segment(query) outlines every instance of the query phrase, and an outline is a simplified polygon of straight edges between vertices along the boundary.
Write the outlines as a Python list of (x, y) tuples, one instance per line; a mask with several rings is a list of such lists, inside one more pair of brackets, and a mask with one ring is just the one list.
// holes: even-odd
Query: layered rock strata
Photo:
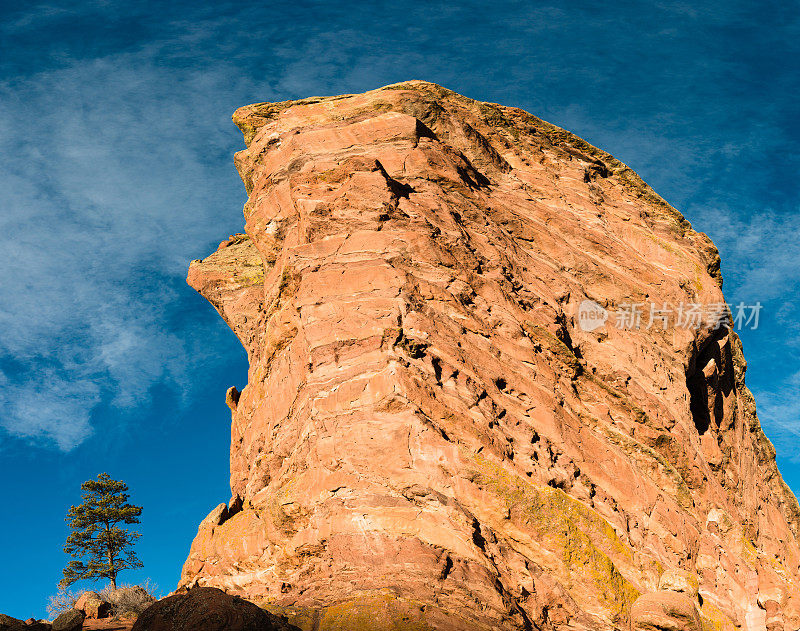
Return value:
[[(213, 304), (243, 343), (251, 366), (244, 391), (231, 390), (231, 499), (203, 520), (184, 568), (180, 584), (219, 587), (258, 602), (303, 629), (428, 629), (462, 631), (498, 629), (624, 629), (672, 614), (709, 629), (788, 629), (800, 626), (798, 505), (776, 468), (774, 450), (758, 424), (739, 339), (707, 311), (697, 327), (670, 325), (627, 327), (613, 317), (599, 327), (581, 326), (580, 309), (589, 300), (619, 317), (625, 305), (723, 304), (717, 249), (624, 164), (580, 139), (519, 109), (470, 100), (433, 84), (413, 81), (361, 94), (246, 106), (233, 114), (248, 146), (234, 158), (249, 195), (245, 208), (245, 233), (229, 238), (211, 256), (191, 264), (188, 282)], [(697, 585), (688, 597), (672, 583)]]

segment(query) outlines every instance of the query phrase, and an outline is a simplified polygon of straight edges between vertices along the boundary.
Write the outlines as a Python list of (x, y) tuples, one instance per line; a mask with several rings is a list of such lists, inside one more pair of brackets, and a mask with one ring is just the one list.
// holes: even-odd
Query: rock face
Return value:
[[(188, 281), (214, 305), (245, 346), (251, 366), (244, 391), (231, 390), (231, 501), (216, 508), (201, 524), (182, 573), (181, 586), (215, 586), (253, 599), (305, 630), (398, 629), (476, 630), (648, 628), (630, 615), (634, 601), (645, 617), (681, 617), (682, 628), (697, 628), (693, 603), (705, 628), (792, 629), (800, 625), (798, 503), (781, 478), (744, 381), (745, 364), (739, 340), (710, 308), (694, 328), (674, 324), (625, 328), (624, 305), (717, 305), (724, 301), (715, 246), (622, 163), (569, 133), (515, 108), (477, 102), (426, 82), (410, 82), (356, 95), (247, 106), (234, 113), (248, 147), (234, 158), (247, 190), (245, 233), (225, 240), (214, 254), (191, 264)], [(614, 316), (586, 325), (581, 304)]]

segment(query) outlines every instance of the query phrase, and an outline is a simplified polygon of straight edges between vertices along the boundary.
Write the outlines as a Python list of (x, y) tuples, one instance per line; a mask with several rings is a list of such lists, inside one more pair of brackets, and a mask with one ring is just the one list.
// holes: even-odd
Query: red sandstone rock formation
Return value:
[(621, 330), (612, 319), (591, 332), (578, 325), (579, 306), (589, 299), (618, 314), (625, 303), (722, 303), (719, 259), (714, 246), (622, 163), (567, 132), (515, 108), (473, 101), (427, 82), (407, 82), (363, 94), (246, 106), (233, 115), (248, 144), (234, 159), (248, 192), (245, 230), (190, 267), (189, 282), (214, 305), (245, 346), (251, 364), (247, 387), (227, 393), (232, 412), (231, 499), (203, 520), (183, 571), (181, 585), (217, 586), (257, 601), (304, 629), (434, 629), (438, 630), (654, 628), (659, 615), (695, 628), (694, 606), (705, 628), (786, 629), (800, 626), (798, 504), (776, 469), (773, 448), (761, 430), (744, 376), (746, 366), (738, 338), (707, 314), (698, 329), (673, 326)]

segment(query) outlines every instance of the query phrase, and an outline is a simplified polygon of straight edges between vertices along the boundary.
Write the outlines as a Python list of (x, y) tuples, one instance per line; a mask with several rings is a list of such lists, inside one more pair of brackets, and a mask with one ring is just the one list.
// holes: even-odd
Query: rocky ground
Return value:
[(274, 615), (247, 601), (213, 588), (196, 588), (186, 592), (174, 594), (158, 601), (153, 600), (137, 616), (127, 611), (110, 618), (113, 612), (110, 607), (101, 607), (98, 614), (98, 602), (112, 603), (101, 600), (97, 592), (85, 592), (75, 603), (74, 607), (59, 614), (52, 623), (32, 620), (24, 621), (0, 615), (0, 631), (172, 631), (300, 631), (283, 618)]
[(32, 619), (24, 621), (0, 615), (0, 631), (19, 631), (24, 628), (30, 631), (73, 631), (98, 629), (117, 630), (126, 630), (132, 628), (138, 615), (156, 602), (156, 598), (142, 586), (130, 586), (117, 589), (106, 589), (101, 592), (87, 591), (82, 593), (71, 602), (66, 602), (66, 606), (55, 618), (52, 623)]

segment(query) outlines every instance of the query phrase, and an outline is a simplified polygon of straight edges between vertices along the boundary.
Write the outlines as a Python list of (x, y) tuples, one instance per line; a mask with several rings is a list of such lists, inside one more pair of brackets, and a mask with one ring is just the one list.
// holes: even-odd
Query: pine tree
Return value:
[(140, 524), (141, 507), (129, 504), (128, 486), (121, 481), (112, 480), (107, 473), (101, 473), (96, 480), (85, 481), (81, 486), (83, 503), (78, 506), (71, 506), (67, 514), (66, 520), (72, 532), (67, 538), (64, 551), (74, 558), (63, 571), (64, 578), (59, 583), (61, 587), (66, 587), (81, 579), (107, 578), (110, 582), (112, 589), (116, 589), (117, 574), (123, 570), (143, 567), (133, 550), (134, 543), (141, 535), (120, 525)]

